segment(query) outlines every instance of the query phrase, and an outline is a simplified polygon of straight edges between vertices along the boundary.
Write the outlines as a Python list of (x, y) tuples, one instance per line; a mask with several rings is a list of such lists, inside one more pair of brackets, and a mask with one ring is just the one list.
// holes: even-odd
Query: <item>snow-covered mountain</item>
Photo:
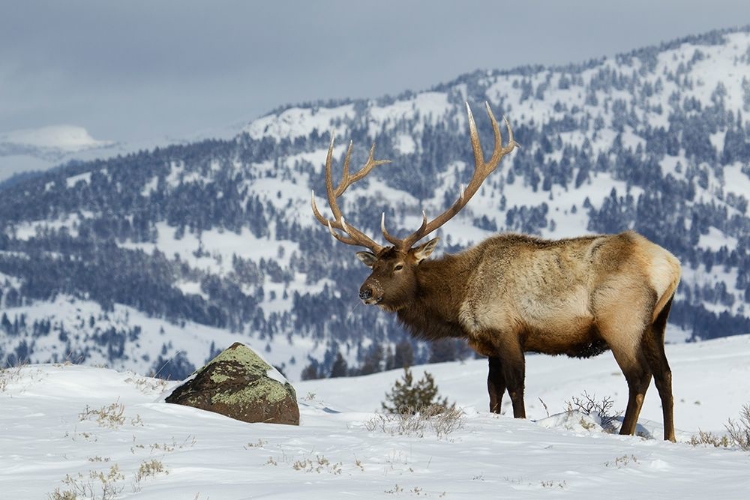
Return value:
[(0, 183), (14, 175), (37, 171), (42, 171), (63, 163), (76, 159), (89, 159), (99, 155), (106, 155), (108, 151), (116, 146), (115, 142), (94, 139), (84, 127), (70, 125), (58, 125), (31, 129), (16, 130), (0, 134)]
[[(468, 74), (426, 91), (372, 99), (285, 106), (249, 124), (231, 140), (207, 140), (72, 165), (18, 183), (0, 192), (0, 253), (1, 356), (11, 362), (27, 358), (36, 362), (67, 359), (181, 376), (235, 338), (254, 340), (291, 379), (330, 375), (334, 360), (341, 354), (353, 374), (393, 367), (406, 335), (390, 316), (359, 304), (356, 290), (367, 273), (347, 246), (335, 242), (310, 214), (309, 192), (324, 193), (323, 165), (332, 132), (337, 136), (335, 155), (338, 169), (348, 140), (354, 141), (354, 164), (362, 164), (373, 141), (377, 158), (392, 159), (345, 193), (342, 208), (348, 221), (376, 238), (380, 233), (380, 213), (385, 212), (391, 229), (411, 232), (420, 224), (422, 209), (434, 215), (453, 202), (473, 171), (464, 102), (472, 105), (485, 149), (493, 142), (489, 122), (480, 109), (483, 102), (510, 119), (519, 148), (500, 165), (460, 215), (441, 228), (443, 251), (453, 252), (499, 231), (519, 231), (551, 238), (634, 229), (675, 253), (683, 262), (683, 278), (671, 316), (667, 339), (673, 342), (750, 332), (750, 216), (746, 202), (750, 193), (750, 113), (750, 27), (700, 35), (599, 60), (557, 68), (530, 67)], [(467, 354), (462, 344), (450, 342), (429, 346), (408, 341), (417, 362), (448, 360)]]
[(110, 158), (170, 145), (196, 142), (210, 138), (227, 138), (235, 136), (242, 127), (238, 125), (232, 125), (218, 129), (208, 129), (182, 138), (154, 137), (147, 140), (121, 141), (94, 139), (86, 128), (74, 125), (53, 125), (32, 129), (23, 129), (0, 133), (0, 184), (15, 177), (12, 182), (62, 165)]
[(94, 139), (85, 128), (71, 125), (46, 126), (38, 129), (23, 129), (0, 134), (0, 144), (5, 152), (14, 148), (19, 150), (30, 149), (36, 149), (43, 151), (66, 153), (84, 151), (84, 150), (107, 147), (112, 145), (112, 141), (102, 141)]
[(4, 499), (71, 498), (70, 491), (80, 498), (162, 499), (166, 498), (213, 499), (280, 498), (336, 499), (341, 498), (437, 498), (454, 499), (499, 498), (532, 499), (553, 497), (582, 499), (683, 498), (747, 499), (749, 452), (700, 443), (700, 430), (721, 439), (728, 417), (737, 422), (750, 393), (750, 336), (666, 346), (674, 376), (676, 444), (661, 441), (662, 413), (655, 387), (647, 394), (635, 437), (604, 433), (597, 416), (567, 411), (568, 403), (585, 392), (597, 401), (612, 399), (611, 416), (625, 409), (627, 388), (610, 355), (587, 360), (530, 355), (527, 365), (526, 403), (529, 421), (487, 412), (486, 361), (441, 363), (412, 369), (417, 381), (426, 369), (434, 376), (440, 395), (457, 404), (463, 414), (444, 421), (394, 418), (377, 412), (403, 369), (363, 377), (295, 383), (301, 417), (300, 426), (243, 423), (203, 410), (163, 403), (163, 392), (176, 384), (109, 369), (66, 365), (25, 366), (0, 371), (0, 450), (0, 489)]

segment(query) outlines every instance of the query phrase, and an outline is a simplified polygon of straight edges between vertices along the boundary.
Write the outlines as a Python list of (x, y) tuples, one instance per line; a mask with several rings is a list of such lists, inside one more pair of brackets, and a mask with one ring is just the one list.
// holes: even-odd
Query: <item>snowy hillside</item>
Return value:
[[(528, 359), (526, 399), (530, 420), (519, 420), (487, 413), (485, 361), (446, 363), (428, 366), (442, 394), (458, 404), (464, 415), (438, 433), (431, 428), (399, 434), (397, 423), (375, 413), (401, 371), (392, 371), (364, 377), (295, 383), (301, 411), (301, 426), (247, 424), (207, 412), (160, 402), (173, 383), (106, 369), (67, 365), (28, 366), (0, 371), (0, 426), (0, 488), (3, 498), (64, 498), (65, 492), (77, 492), (78, 498), (189, 499), (298, 498), (445, 498), (449, 499), (558, 497), (579, 499), (688, 498), (745, 499), (749, 488), (749, 452), (687, 443), (701, 430), (721, 435), (728, 417), (735, 419), (750, 393), (750, 336), (667, 347), (674, 375), (675, 409), (678, 444), (650, 437), (661, 433), (661, 413), (655, 388), (647, 395), (637, 438), (606, 434), (591, 418), (565, 412), (566, 402), (585, 391), (600, 398), (612, 396), (615, 412), (624, 409), (626, 386), (610, 355), (586, 361), (534, 355)], [(425, 368), (415, 368), (415, 380)]]
[[(343, 356), (351, 375), (392, 368), (397, 344), (409, 342), (416, 363), (464, 358), (471, 355), (460, 341), (429, 345), (409, 340), (392, 316), (361, 305), (356, 292), (367, 273), (347, 246), (334, 242), (310, 212), (310, 191), (325, 193), (323, 166), (332, 131), (336, 135), (335, 168), (339, 170), (347, 143), (354, 142), (353, 169), (362, 164), (373, 141), (377, 158), (392, 159), (346, 192), (341, 203), (347, 221), (378, 239), (383, 211), (393, 232), (410, 232), (418, 227), (423, 209), (434, 216), (455, 200), (473, 171), (464, 102), (471, 104), (487, 155), (493, 136), (481, 106), (487, 100), (497, 116), (508, 116), (520, 147), (505, 159), (463, 211), (440, 230), (442, 252), (454, 253), (497, 232), (514, 231), (555, 238), (634, 229), (674, 253), (682, 262), (683, 276), (670, 317), (668, 341), (697, 340), (750, 333), (750, 121), (750, 27), (695, 36), (599, 60), (557, 68), (528, 67), (468, 74), (423, 92), (301, 106), (287, 105), (249, 124), (232, 140), (206, 140), (73, 165), (21, 182), (0, 192), (0, 362), (69, 360), (181, 377), (235, 339), (252, 341), (293, 380), (329, 376), (336, 357)], [(327, 211), (326, 201), (318, 195), (318, 206)]]

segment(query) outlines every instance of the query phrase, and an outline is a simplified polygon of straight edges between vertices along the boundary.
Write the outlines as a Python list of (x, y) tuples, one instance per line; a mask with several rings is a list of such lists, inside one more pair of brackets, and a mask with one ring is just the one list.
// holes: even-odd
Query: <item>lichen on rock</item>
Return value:
[(217, 356), (193, 375), (188, 381), (178, 387), (166, 398), (166, 402), (180, 404), (215, 412), (246, 422), (260, 422), (299, 425), (299, 411), (294, 388), (277, 370), (267, 363), (249, 347), (240, 343), (235, 343)]

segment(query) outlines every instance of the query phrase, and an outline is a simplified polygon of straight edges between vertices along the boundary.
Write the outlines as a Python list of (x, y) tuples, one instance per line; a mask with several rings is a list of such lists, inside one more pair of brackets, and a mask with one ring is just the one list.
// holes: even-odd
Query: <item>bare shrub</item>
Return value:
[(596, 400), (596, 395), (589, 395), (585, 390), (580, 397), (573, 396), (570, 401), (566, 401), (567, 406), (566, 411), (569, 412), (578, 411), (588, 416), (594, 415), (599, 417), (601, 426), (607, 433), (613, 433), (617, 431), (614, 422), (621, 416), (622, 412), (611, 413), (614, 405), (612, 398), (606, 397), (600, 400)]
[(740, 413), (740, 422), (729, 419), (727, 424), (725, 426), (729, 435), (729, 438), (740, 448), (745, 451), (750, 451), (750, 405), (744, 405)]

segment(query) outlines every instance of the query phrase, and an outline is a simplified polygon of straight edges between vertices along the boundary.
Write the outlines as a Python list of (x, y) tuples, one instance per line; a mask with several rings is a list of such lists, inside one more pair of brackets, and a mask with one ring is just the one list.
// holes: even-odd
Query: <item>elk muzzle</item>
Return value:
[(359, 297), (365, 305), (372, 305), (377, 304), (382, 301), (383, 297), (383, 292), (381, 288), (378, 283), (373, 282), (374, 280), (367, 279), (360, 288)]

